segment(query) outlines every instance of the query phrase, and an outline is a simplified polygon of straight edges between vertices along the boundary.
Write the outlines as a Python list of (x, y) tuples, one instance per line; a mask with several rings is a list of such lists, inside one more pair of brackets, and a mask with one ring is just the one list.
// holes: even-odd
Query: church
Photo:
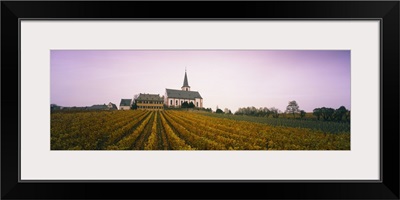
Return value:
[(183, 85), (180, 90), (172, 89), (166, 89), (166, 91), (164, 99), (164, 104), (168, 107), (173, 107), (179, 108), (184, 102), (191, 103), (191, 102), (198, 108), (203, 108), (203, 99), (198, 91), (191, 91), (189, 86), (188, 81), (186, 70), (185, 71)]

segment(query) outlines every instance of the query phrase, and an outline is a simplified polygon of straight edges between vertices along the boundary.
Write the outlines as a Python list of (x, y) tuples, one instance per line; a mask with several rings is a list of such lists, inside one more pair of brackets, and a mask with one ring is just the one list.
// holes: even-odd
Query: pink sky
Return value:
[(204, 101), (204, 106), (215, 110), (217, 105), (220, 109), (228, 108), (234, 112), (240, 107), (254, 106), (259, 107), (275, 107), (284, 111), (290, 100), (296, 100), (302, 110), (309, 112), (318, 107), (328, 107), (337, 108), (343, 105), (350, 110), (350, 50), (282, 50), (278, 51), (264, 50), (153, 50), (137, 50), (51, 50), (51, 102), (63, 106), (88, 106), (111, 102), (119, 105), (121, 98), (133, 98), (134, 94), (142, 93), (165, 94), (165, 88), (178, 89), (182, 86), (185, 70), (187, 68), (188, 81), (192, 91), (199, 91)]

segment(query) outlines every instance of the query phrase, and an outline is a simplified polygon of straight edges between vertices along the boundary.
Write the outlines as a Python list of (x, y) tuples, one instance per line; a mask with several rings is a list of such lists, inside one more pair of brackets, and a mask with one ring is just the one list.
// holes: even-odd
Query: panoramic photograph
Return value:
[(346, 50), (50, 50), (50, 134), (51, 150), (226, 150), (249, 150), (266, 151), (289, 150), (350, 150), (351, 92), (351, 50)]

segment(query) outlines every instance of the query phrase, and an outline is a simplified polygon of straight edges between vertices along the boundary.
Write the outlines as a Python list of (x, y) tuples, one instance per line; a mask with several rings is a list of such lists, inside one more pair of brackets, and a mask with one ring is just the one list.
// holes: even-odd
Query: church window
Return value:
[(196, 101), (197, 105), (196, 107), (198, 107), (198, 101), (197, 103)]
[(178, 100), (176, 100), (176, 105), (178, 105)]

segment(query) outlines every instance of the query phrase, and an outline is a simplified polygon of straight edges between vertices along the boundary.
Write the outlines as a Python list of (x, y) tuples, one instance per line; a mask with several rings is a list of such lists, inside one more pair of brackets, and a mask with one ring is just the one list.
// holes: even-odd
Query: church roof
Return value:
[(121, 99), (120, 107), (121, 106), (130, 106), (131, 104), (131, 99)]
[(185, 70), (185, 73), (183, 85), (182, 87), (190, 87), (188, 83), (187, 74)]
[(166, 89), (166, 94), (168, 98), (174, 98), (189, 99), (193, 99), (198, 98), (202, 99), (201, 95), (196, 91), (188, 91), (178, 90), (170, 89)]
[(138, 100), (148, 100), (159, 101), (163, 101), (163, 98), (161, 97), (157, 94), (143, 94), (141, 93), (137, 99)]

